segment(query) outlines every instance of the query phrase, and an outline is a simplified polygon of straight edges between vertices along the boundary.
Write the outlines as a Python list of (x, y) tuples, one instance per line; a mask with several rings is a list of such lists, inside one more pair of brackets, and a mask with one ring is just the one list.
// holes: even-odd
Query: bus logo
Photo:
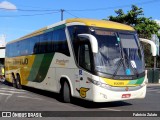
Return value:
[(56, 59), (56, 64), (63, 66), (65, 66), (68, 62), (69, 64), (69, 60), (63, 60), (65, 59), (62, 60)]
[(86, 97), (86, 93), (89, 89), (90, 88), (85, 88), (81, 87), (78, 91), (78, 89), (76, 89), (79, 93), (82, 98), (85, 98)]

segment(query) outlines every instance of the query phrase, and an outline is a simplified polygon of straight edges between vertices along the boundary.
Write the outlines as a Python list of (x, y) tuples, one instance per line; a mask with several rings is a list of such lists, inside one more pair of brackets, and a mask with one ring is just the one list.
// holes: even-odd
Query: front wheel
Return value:
[(65, 81), (63, 85), (63, 90), (62, 91), (63, 97), (63, 101), (67, 103), (70, 103), (71, 101), (71, 94), (69, 84)]

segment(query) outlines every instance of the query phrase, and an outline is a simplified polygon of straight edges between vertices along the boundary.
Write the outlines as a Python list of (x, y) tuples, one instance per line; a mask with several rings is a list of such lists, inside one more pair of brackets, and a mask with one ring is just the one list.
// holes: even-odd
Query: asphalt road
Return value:
[[(112, 114), (117, 111), (125, 111), (123, 112), (130, 111), (160, 111), (160, 85), (149, 85), (147, 88), (147, 94), (145, 99), (140, 99), (124, 101), (119, 102), (99, 103), (95, 103), (74, 99), (72, 103), (63, 103), (57, 98), (59, 98), (57, 94), (49, 92), (34, 89), (28, 88), (20, 89), (16, 89), (11, 86), (5, 85), (4, 84), (0, 83), (0, 111), (55, 111), (85, 111), (102, 111), (113, 112)], [(61, 117), (63, 118), (59, 118), (59, 120), (68, 119), (68, 117)], [(106, 117), (101, 117), (99, 118), (104, 119), (106, 120)], [(87, 119), (92, 119), (92, 117), (88, 117)], [(80, 119), (79, 116), (76, 120)], [(83, 116), (83, 112), (82, 113), (81, 115)], [(119, 118), (114, 118), (117, 119), (121, 119)], [(156, 119), (158, 118), (153, 118)]]

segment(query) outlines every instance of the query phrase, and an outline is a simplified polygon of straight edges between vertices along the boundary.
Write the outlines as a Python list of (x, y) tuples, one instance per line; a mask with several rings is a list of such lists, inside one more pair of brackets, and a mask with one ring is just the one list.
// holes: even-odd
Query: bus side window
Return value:
[(48, 32), (47, 35), (47, 52), (54, 52), (53, 39), (52, 40), (53, 35), (52, 37), (53, 31), (50, 32)]
[(45, 45), (46, 44), (45, 41), (44, 37), (45, 39), (44, 34), (41, 34), (40, 37), (40, 42), (38, 48), (39, 46), (39, 53), (45, 53), (46, 52)]
[(34, 37), (33, 38), (31, 45), (33, 46), (31, 46), (32, 50), (31, 49), (32, 53), (33, 54), (38, 54), (39, 52), (39, 46), (40, 42), (39, 44), (40, 36), (39, 35)]
[(54, 47), (54, 51), (57, 52), (62, 53), (68, 56), (70, 56), (69, 48), (68, 45), (66, 36), (65, 31), (65, 30), (63, 27), (62, 29), (58, 29), (53, 31), (53, 37)]

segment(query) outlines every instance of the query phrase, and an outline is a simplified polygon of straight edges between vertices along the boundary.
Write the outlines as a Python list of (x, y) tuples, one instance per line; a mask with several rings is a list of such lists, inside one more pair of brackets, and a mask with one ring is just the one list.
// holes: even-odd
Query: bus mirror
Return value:
[(93, 35), (89, 34), (78, 34), (79, 39), (82, 41), (89, 40), (90, 44), (91, 44), (92, 52), (94, 53), (98, 53), (98, 44), (97, 40)]
[(151, 48), (152, 56), (156, 56), (157, 52), (156, 54), (157, 50), (156, 46), (154, 42), (150, 40), (142, 38), (138, 38), (140, 39), (140, 41), (150, 44)]

